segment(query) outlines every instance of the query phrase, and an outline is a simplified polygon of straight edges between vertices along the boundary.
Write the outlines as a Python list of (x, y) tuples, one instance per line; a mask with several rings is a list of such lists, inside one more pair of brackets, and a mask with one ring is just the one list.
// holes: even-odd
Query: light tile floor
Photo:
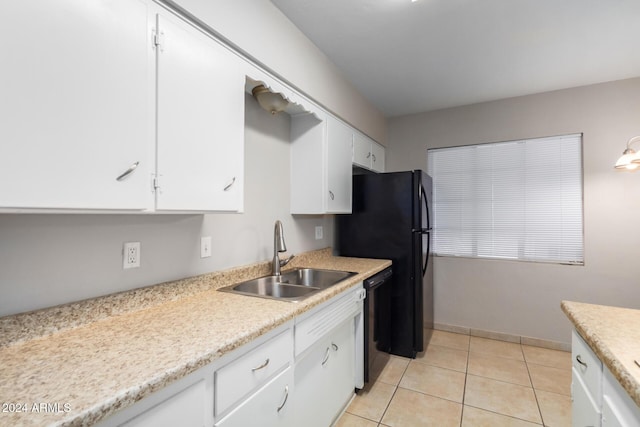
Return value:
[(571, 366), (571, 353), (435, 330), (427, 349), (414, 359), (386, 355), (375, 361), (372, 376), (374, 380), (359, 392), (335, 426), (340, 427), (415, 427), (421, 426), (448, 427), (530, 427), (538, 426), (571, 427), (571, 402), (570, 398)]

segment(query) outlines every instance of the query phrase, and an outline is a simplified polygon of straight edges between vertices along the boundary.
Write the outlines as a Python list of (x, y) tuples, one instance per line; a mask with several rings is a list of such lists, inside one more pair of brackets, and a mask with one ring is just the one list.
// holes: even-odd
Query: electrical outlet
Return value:
[(211, 257), (212, 253), (212, 240), (211, 236), (204, 236), (202, 237), (201, 238), (201, 246), (200, 257), (203, 258)]
[(125, 242), (123, 249), (123, 269), (127, 269), (140, 267), (140, 242)]
[(320, 240), (323, 239), (323, 227), (321, 226), (316, 226), (315, 229), (315, 238), (316, 240)]

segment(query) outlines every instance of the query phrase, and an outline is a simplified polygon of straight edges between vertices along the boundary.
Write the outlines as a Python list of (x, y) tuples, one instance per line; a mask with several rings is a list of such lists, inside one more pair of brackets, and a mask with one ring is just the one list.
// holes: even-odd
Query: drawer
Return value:
[(293, 341), (291, 330), (287, 330), (238, 358), (215, 372), (215, 414), (218, 416), (236, 402), (263, 384), (285, 367), (291, 364), (292, 358)]
[(602, 386), (602, 364), (601, 362), (586, 343), (574, 329), (572, 336), (572, 356), (573, 374), (580, 378), (595, 401), (599, 408), (601, 404)]
[(362, 308), (363, 289), (361, 287), (356, 289), (352, 288), (343, 294), (336, 297), (335, 301), (331, 301), (313, 314), (305, 318), (295, 325), (295, 356), (298, 356), (326, 334), (341, 324), (346, 320), (355, 316)]

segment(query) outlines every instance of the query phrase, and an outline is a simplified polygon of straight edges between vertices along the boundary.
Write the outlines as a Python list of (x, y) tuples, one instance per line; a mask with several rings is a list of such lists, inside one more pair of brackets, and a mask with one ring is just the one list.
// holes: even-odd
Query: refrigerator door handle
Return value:
[[(429, 238), (427, 240), (427, 247), (425, 261), (422, 270), (422, 276), (424, 277), (427, 269), (430, 251), (430, 235)], [(428, 234), (429, 234), (429, 232), (425, 233)]]
[[(423, 186), (421, 185), (420, 189), (422, 194), (422, 197), (423, 207), (425, 211), (426, 219), (427, 223), (426, 225), (429, 230), (431, 226), (431, 221), (429, 209), (429, 202), (427, 198), (427, 195), (425, 191)], [(420, 224), (423, 226), (426, 224)]]

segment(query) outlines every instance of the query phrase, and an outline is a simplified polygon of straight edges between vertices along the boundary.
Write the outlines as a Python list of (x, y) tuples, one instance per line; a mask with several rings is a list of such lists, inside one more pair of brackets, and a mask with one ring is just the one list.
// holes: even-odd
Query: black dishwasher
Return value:
[(370, 372), (377, 357), (382, 353), (389, 353), (390, 349), (390, 342), (391, 328), (390, 321), (392, 268), (390, 267), (363, 281), (366, 292), (366, 297), (364, 301), (364, 381), (369, 383)]

